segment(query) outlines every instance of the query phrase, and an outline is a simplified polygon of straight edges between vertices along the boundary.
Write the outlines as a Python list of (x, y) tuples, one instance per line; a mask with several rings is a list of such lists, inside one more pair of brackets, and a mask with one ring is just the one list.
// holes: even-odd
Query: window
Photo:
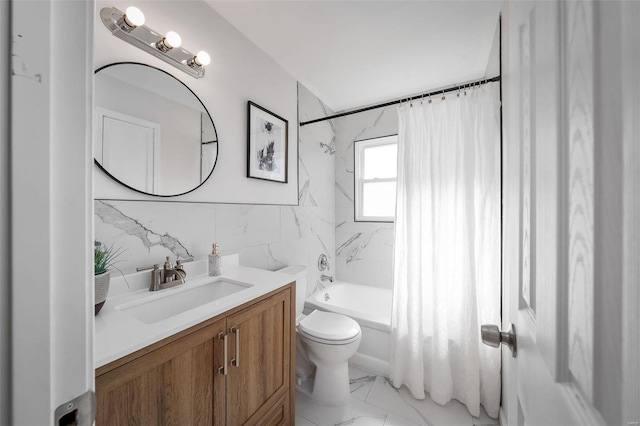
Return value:
[(355, 142), (355, 221), (389, 222), (393, 222), (395, 217), (397, 164), (397, 135), (365, 140)]

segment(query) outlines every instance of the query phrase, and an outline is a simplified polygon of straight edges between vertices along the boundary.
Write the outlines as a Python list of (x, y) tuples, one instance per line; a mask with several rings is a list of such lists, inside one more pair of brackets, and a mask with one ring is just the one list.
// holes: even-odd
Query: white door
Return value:
[(627, 348), (629, 342), (638, 345), (637, 330), (624, 325), (638, 315), (625, 307), (625, 295), (638, 284), (622, 274), (624, 258), (623, 187), (631, 183), (624, 180), (622, 97), (623, 34), (621, 30), (625, 7), (621, 2), (557, 1), (505, 2), (503, 14), (504, 202), (503, 329), (514, 322), (518, 343), (517, 359), (503, 348), (503, 414), (509, 425), (541, 425), (638, 424), (637, 401), (634, 407), (624, 401), (626, 395), (637, 390), (639, 384), (626, 380), (625, 375), (638, 376), (638, 355)]
[(10, 240), (11, 332), (9, 349), (11, 353), (11, 401), (8, 413), (2, 412), (0, 423), (15, 425), (54, 425), (57, 407), (62, 406), (60, 413), (71, 424), (74, 419), (80, 425), (91, 425), (90, 399), (68, 408), (68, 402), (94, 389), (93, 346), (93, 218), (92, 185), (91, 104), (93, 81), (93, 24), (96, 19), (94, 1), (11, 1), (12, 74), (11, 79), (10, 235), (2, 234), (2, 238)]
[(95, 132), (97, 136), (95, 150), (96, 158), (107, 172), (120, 181), (133, 188), (148, 193), (154, 193), (160, 190), (160, 125), (155, 123), (100, 108), (96, 108)]

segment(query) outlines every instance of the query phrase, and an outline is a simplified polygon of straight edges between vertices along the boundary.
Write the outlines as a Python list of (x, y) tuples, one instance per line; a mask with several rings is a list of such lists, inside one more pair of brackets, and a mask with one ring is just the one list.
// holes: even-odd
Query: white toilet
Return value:
[[(296, 282), (296, 318), (297, 340), (303, 344), (297, 344), (298, 351), (297, 358), (296, 375), (299, 382), (307, 378), (309, 370), (304, 367), (306, 357), (316, 366), (313, 384), (313, 388), (309, 395), (313, 400), (326, 405), (342, 405), (348, 403), (351, 395), (349, 385), (348, 360), (354, 355), (358, 348), (361, 340), (361, 332), (359, 324), (354, 320), (344, 315), (315, 310), (306, 316), (302, 314), (306, 292), (306, 266), (289, 266), (278, 271), (278, 272), (292, 275)], [(304, 387), (299, 388), (304, 391)]]

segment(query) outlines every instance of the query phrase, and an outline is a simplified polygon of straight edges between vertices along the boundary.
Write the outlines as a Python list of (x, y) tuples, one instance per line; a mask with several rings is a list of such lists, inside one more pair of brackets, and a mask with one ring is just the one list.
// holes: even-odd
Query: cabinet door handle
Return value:
[(239, 363), (240, 343), (240, 333), (239, 328), (233, 326), (230, 328), (230, 332), (235, 334), (235, 356), (236, 357), (231, 360), (231, 365), (236, 366), (234, 367), (239, 367)]
[(223, 366), (219, 367), (218, 370), (219, 374), (225, 375), (226, 376), (228, 372), (227, 369), (228, 359), (227, 351), (228, 353), (228, 336), (225, 334), (221, 332), (218, 336), (218, 340), (223, 340), (223, 349), (224, 353), (223, 358)]

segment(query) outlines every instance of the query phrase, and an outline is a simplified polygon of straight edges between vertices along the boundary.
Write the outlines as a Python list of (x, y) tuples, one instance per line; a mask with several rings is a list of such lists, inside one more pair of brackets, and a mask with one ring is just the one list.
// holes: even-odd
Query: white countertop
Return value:
[(148, 291), (149, 271), (128, 275), (127, 280), (133, 291), (128, 290), (122, 277), (113, 277), (109, 297), (99, 314), (95, 317), (94, 352), (94, 367), (98, 368), (145, 347), (277, 289), (291, 282), (293, 276), (270, 271), (241, 266), (237, 264), (237, 255), (223, 257), (222, 275), (218, 278), (248, 283), (253, 286), (190, 310), (152, 324), (146, 324), (135, 318), (125, 311), (116, 309), (117, 306), (150, 297), (161, 297), (172, 292), (179, 292), (185, 289), (197, 286), (214, 278), (204, 274), (207, 261), (202, 261), (186, 264), (185, 269), (188, 273), (185, 284), (152, 293)]

